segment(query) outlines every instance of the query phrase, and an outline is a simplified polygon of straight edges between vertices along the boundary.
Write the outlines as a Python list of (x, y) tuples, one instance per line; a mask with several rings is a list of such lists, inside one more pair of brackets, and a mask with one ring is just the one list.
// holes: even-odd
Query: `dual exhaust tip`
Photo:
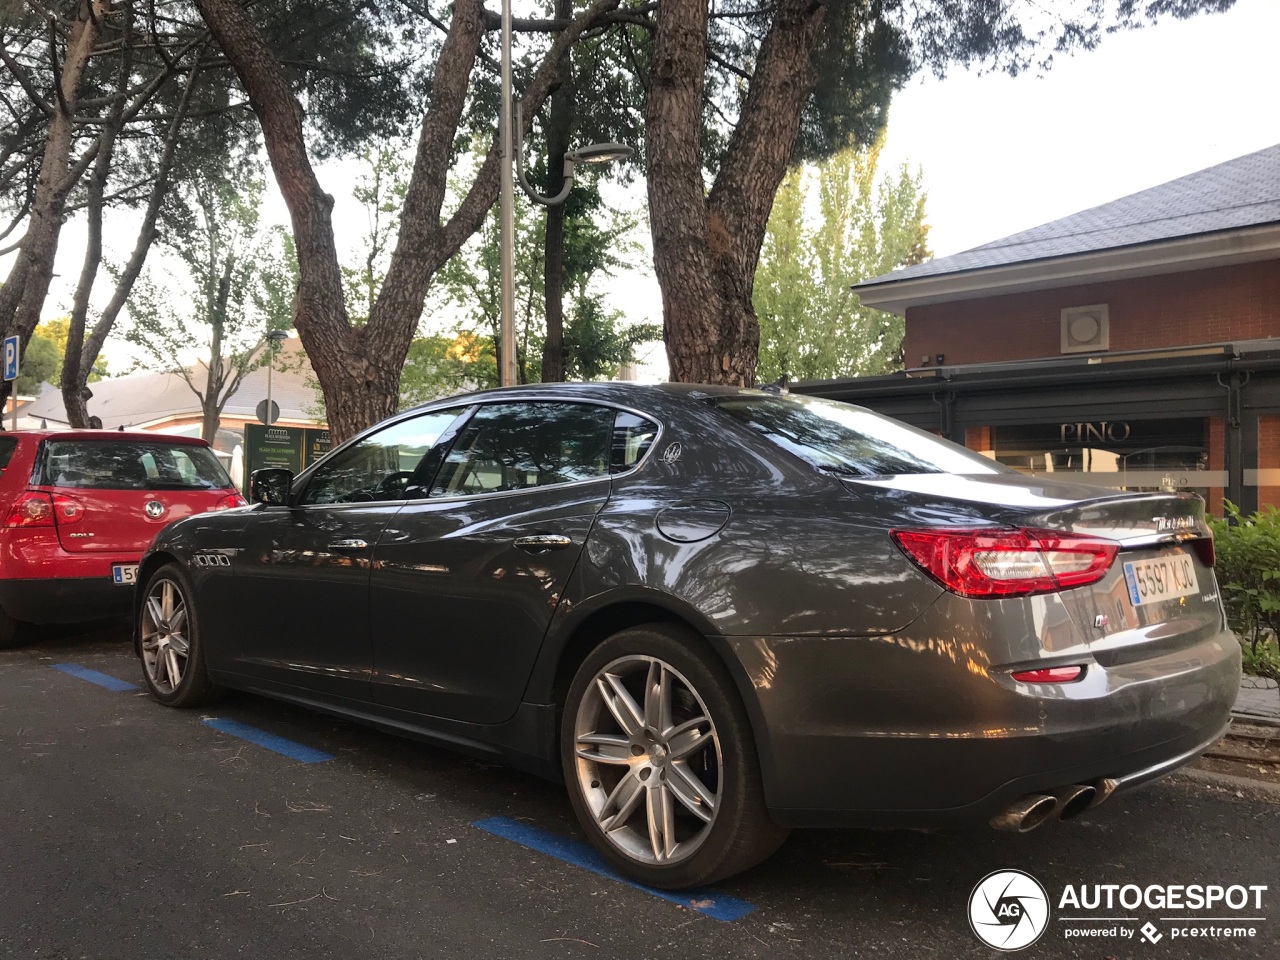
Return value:
[(1069, 820), (1105, 801), (1117, 788), (1118, 782), (1108, 777), (1090, 784), (1078, 784), (1061, 787), (1044, 793), (1031, 794), (1021, 798), (991, 819), (990, 824), (995, 829), (1025, 834), (1052, 819)]

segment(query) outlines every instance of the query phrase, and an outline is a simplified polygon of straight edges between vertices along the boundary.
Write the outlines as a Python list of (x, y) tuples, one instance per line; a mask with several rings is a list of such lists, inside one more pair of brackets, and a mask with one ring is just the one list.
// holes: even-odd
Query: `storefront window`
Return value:
[(1192, 491), (1204, 498), (1210, 511), (1220, 515), (1226, 477), (1221, 418), (1187, 418), (1167, 420), (1103, 420), (967, 428), (968, 443), (999, 462), (1030, 475), (1070, 480), (1112, 489), (1151, 491)]

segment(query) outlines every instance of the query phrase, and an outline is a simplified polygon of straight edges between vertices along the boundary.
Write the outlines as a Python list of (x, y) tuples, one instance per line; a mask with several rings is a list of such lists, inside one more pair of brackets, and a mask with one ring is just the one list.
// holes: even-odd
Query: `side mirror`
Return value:
[(270, 506), (282, 506), (287, 504), (293, 479), (292, 471), (281, 468), (263, 468), (253, 472), (250, 479), (250, 500), (255, 503), (259, 503)]

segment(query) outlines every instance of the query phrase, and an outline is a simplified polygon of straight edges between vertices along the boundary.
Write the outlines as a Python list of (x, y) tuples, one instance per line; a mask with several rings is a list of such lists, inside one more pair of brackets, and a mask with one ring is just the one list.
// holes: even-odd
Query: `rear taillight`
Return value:
[(54, 512), (58, 526), (68, 526), (76, 524), (83, 518), (85, 511), (83, 504), (71, 497), (59, 494), (52, 494)]
[(212, 508), (213, 511), (225, 510), (239, 507), (246, 506), (247, 502), (239, 493), (231, 494), (217, 501)]
[(7, 527), (22, 527), (26, 528), (59, 526), (69, 526), (79, 522), (84, 514), (84, 506), (78, 500), (64, 495), (27, 491), (22, 494), (11, 506), (3, 525)]
[(1114, 541), (1041, 530), (953, 530), (893, 531), (891, 535), (908, 556), (948, 590), (965, 597), (994, 598), (1052, 592), (1090, 584), (1101, 580), (1116, 556), (1120, 545)]
[(12, 503), (4, 521), (4, 526), (26, 528), (51, 527), (55, 526), (53, 501), (49, 494), (30, 492), (24, 492)]
[(1067, 666), (1033, 669), (1011, 673), (1013, 680), (1023, 683), (1069, 683), (1078, 681), (1083, 677), (1085, 669), (1082, 665)]
[(1193, 543), (1196, 552), (1202, 562), (1206, 567), (1213, 568), (1216, 562), (1216, 558), (1215, 545), (1212, 536), (1196, 539)]

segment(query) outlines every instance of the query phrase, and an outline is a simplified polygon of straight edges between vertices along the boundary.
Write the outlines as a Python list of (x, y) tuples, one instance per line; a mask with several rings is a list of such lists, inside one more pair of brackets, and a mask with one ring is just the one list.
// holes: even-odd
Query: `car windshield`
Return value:
[(224, 489), (233, 485), (211, 449), (204, 446), (136, 440), (106, 440), (51, 440), (46, 443), (41, 472), (43, 484), (64, 487), (90, 489), (136, 489), (159, 490)]
[(999, 464), (918, 429), (852, 405), (810, 397), (761, 395), (719, 398), (714, 402), (717, 408), (819, 470), (832, 474), (859, 477), (930, 473), (991, 474), (1011, 472)]

